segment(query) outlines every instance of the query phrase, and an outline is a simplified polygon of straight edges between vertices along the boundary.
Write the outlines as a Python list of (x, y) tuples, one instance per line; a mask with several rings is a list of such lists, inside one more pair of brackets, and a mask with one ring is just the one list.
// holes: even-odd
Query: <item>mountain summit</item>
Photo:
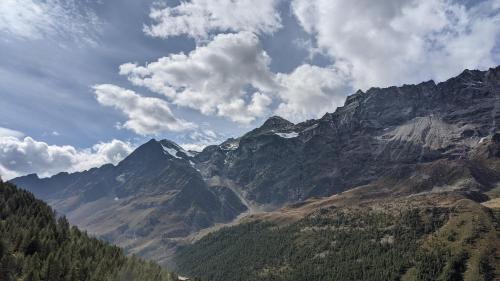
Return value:
[(271, 116), (273, 117), (268, 118), (259, 129), (262, 130), (278, 130), (286, 128), (294, 125), (293, 123), (279, 116)]
[(35, 175), (17, 178), (12, 181), (22, 187), (31, 191), (48, 202), (60, 212), (66, 215), (70, 221), (107, 240), (117, 243), (132, 252), (162, 261), (168, 251), (168, 245), (150, 247), (146, 247), (152, 240), (160, 244), (170, 238), (181, 237), (217, 223), (229, 222), (247, 209), (230, 189), (222, 187), (209, 187), (191, 161), (194, 156), (173, 142), (166, 140), (157, 141), (153, 139), (139, 147), (116, 166), (107, 165), (84, 172), (71, 174), (63, 173), (41, 180)]
[(209, 146), (195, 156), (172, 142), (152, 140), (141, 146), (116, 166), (108, 165), (75, 174), (61, 173), (45, 180), (33, 175), (17, 178), (11, 181), (35, 193), (67, 216), (73, 222), (93, 233), (117, 243), (132, 252), (167, 262), (171, 245), (203, 229), (234, 220), (238, 215), (278, 209), (286, 205), (317, 197), (334, 195), (354, 188), (369, 187), (374, 191), (370, 196), (405, 196), (420, 193), (437, 193), (458, 190), (482, 195), (476, 198), (486, 198), (484, 194), (500, 183), (500, 135), (500, 67), (482, 71), (465, 71), (456, 77), (437, 84), (433, 81), (398, 87), (372, 88), (365, 92), (359, 91), (347, 98), (344, 105), (318, 119), (295, 124), (277, 116), (271, 117), (260, 127), (238, 138), (230, 139), (219, 145)]

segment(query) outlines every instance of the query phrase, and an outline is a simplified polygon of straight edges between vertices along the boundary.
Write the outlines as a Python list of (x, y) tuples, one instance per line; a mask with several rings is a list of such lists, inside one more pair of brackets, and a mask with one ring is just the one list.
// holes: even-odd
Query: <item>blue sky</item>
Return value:
[(152, 137), (172, 139), (188, 148), (199, 148), (243, 133), (272, 115), (280, 115), (295, 122), (318, 117), (342, 105), (345, 97), (357, 89), (413, 83), (431, 79), (440, 81), (457, 74), (466, 68), (486, 69), (499, 64), (500, 0), (468, 1), (432, 0), (339, 1), (331, 0), (238, 0), (145, 1), (129, 0), (1, 0), (0, 5), (0, 161), (0, 175), (5, 178), (33, 172), (46, 176), (62, 171), (75, 171), (121, 160), (135, 147)]

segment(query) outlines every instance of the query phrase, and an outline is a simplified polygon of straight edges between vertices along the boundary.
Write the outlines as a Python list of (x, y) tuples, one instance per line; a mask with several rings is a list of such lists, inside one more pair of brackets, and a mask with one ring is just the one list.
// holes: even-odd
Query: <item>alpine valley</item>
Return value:
[(68, 218), (69, 222), (91, 234), (124, 248), (126, 252), (155, 261), (184, 275), (210, 281), (235, 280), (500, 280), (500, 66), (486, 71), (466, 70), (456, 77), (437, 84), (433, 81), (399, 87), (377, 88), (357, 92), (346, 99), (344, 106), (318, 119), (295, 124), (277, 116), (269, 118), (263, 125), (237, 138), (231, 138), (218, 145), (211, 145), (199, 152), (186, 151), (169, 140), (151, 140), (139, 147), (116, 166), (111, 164), (76, 173), (61, 173), (49, 178), (39, 178), (35, 173), (9, 181), (31, 192)]

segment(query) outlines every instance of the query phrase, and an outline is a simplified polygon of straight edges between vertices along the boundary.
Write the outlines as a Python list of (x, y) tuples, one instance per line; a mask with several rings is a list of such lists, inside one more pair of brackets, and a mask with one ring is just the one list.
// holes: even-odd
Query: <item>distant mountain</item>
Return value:
[(229, 139), (219, 145), (209, 146), (195, 155), (185, 151), (173, 142), (152, 140), (140, 147), (116, 166), (107, 165), (84, 172), (71, 174), (62, 173), (43, 180), (34, 175), (17, 178), (11, 181), (31, 191), (68, 216), (70, 221), (135, 253), (166, 263), (170, 262), (175, 247), (225, 223), (234, 222), (246, 215), (275, 210), (287, 205), (318, 197), (329, 196), (360, 187), (367, 188), (363, 196), (380, 196), (392, 198), (424, 193), (459, 192), (473, 192), (479, 202), (493, 197), (500, 181), (500, 66), (486, 71), (467, 70), (456, 77), (437, 84), (433, 81), (399, 87), (377, 88), (357, 92), (346, 99), (345, 105), (319, 119), (294, 124), (280, 117), (271, 117), (261, 126), (237, 138)]
[(50, 178), (40, 179), (34, 174), (12, 180), (12, 182), (34, 193), (42, 199), (47, 201), (59, 211), (65, 214), (69, 220), (90, 232), (124, 247), (131, 252), (142, 254), (147, 251), (147, 255), (163, 261), (169, 246), (157, 247), (161, 242), (171, 238), (184, 236), (217, 223), (228, 222), (247, 209), (230, 189), (222, 187), (209, 187), (194, 166), (193, 155), (168, 140), (159, 141), (151, 140), (138, 148), (116, 166), (107, 165), (84, 172), (71, 174), (61, 173)]

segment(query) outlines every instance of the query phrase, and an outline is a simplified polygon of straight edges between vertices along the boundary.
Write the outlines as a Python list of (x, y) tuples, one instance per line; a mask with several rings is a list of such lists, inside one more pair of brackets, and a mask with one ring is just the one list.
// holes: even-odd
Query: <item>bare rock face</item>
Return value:
[[(383, 175), (405, 166), (418, 165), (424, 166), (434, 162), (446, 160), (453, 163), (470, 159), (470, 153), (488, 139), (493, 139), (499, 128), (500, 114), (500, 67), (486, 71), (465, 71), (460, 75), (438, 85), (431, 81), (415, 85), (407, 85), (382, 89), (374, 87), (366, 92), (359, 91), (347, 98), (345, 105), (317, 120), (311, 120), (295, 125), (278, 117), (272, 117), (260, 127), (237, 139), (232, 139), (218, 146), (209, 147), (194, 158), (207, 178), (216, 175), (230, 179), (248, 199), (256, 204), (279, 207), (285, 203), (297, 201), (316, 196), (326, 196), (374, 181)], [(496, 155), (494, 141), (488, 155)], [(431, 183), (427, 189), (433, 188)]]
[[(218, 223), (230, 222), (243, 212), (269, 210), (317, 196), (327, 196), (357, 187), (372, 186), (386, 196), (396, 196), (427, 192), (437, 192), (459, 190), (486, 191), (496, 186), (500, 180), (500, 67), (484, 71), (465, 71), (456, 77), (437, 84), (432, 81), (399, 87), (373, 88), (365, 92), (359, 91), (346, 99), (345, 105), (319, 119), (294, 124), (280, 117), (271, 117), (261, 126), (238, 138), (229, 139), (219, 145), (210, 146), (195, 155), (185, 151), (173, 142), (152, 140), (140, 147), (116, 166), (106, 165), (79, 173), (62, 173), (43, 180), (34, 175), (17, 178), (11, 181), (46, 200), (59, 211), (67, 215), (72, 222), (133, 252), (162, 262), (168, 260), (169, 247), (178, 239)], [(384, 192), (390, 186), (390, 193)]]

